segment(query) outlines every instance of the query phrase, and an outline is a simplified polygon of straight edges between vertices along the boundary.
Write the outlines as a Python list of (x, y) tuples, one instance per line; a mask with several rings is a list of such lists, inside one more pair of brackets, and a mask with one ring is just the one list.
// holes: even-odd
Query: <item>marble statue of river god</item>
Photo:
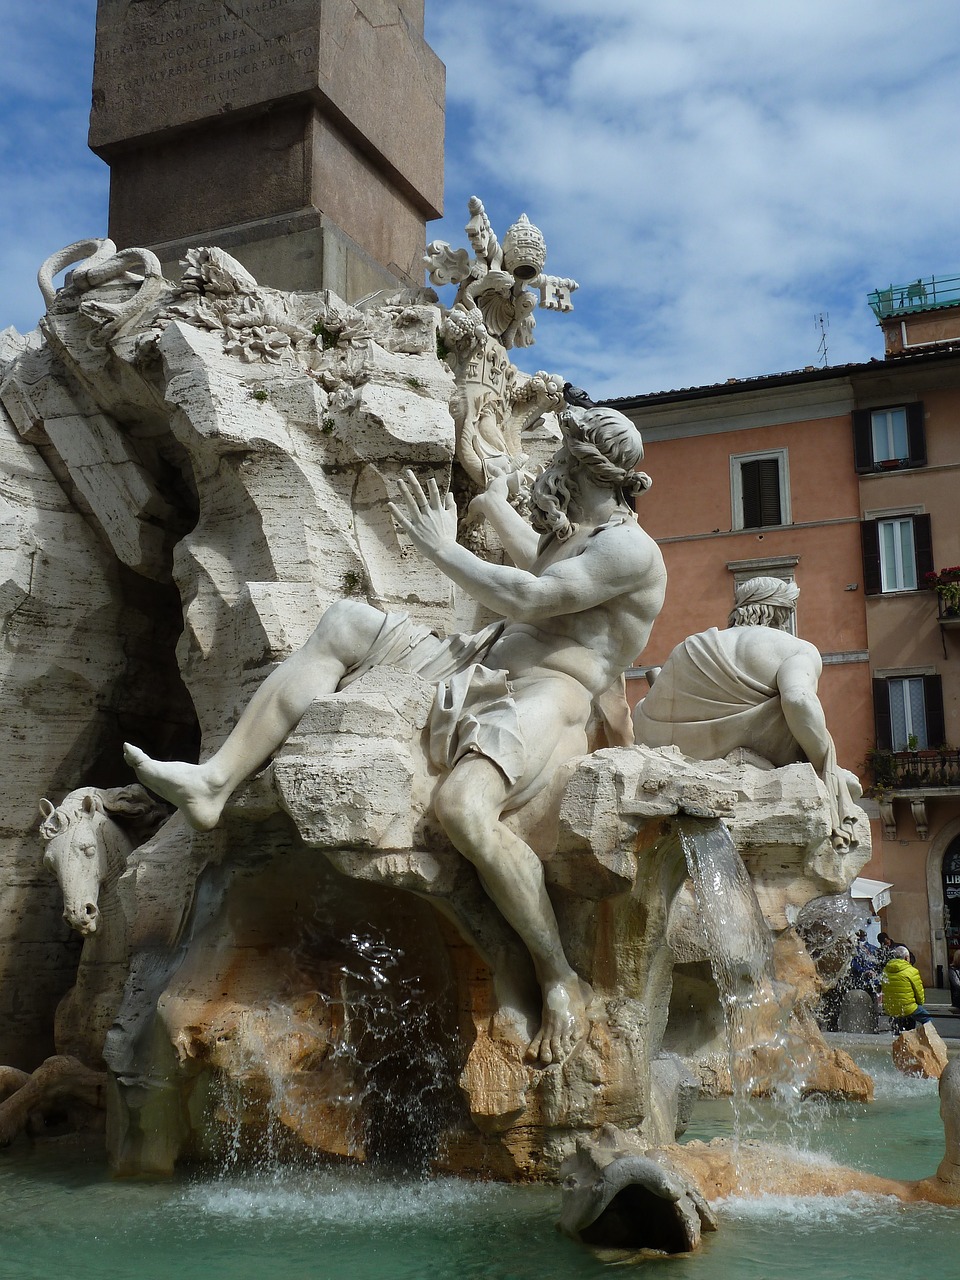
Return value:
[(856, 840), (855, 831), (862, 788), (856, 776), (838, 765), (836, 751), (817, 692), (823, 661), (815, 646), (793, 634), (799, 589), (796, 584), (760, 575), (736, 585), (736, 602), (725, 630), (710, 629), (687, 637), (672, 651), (662, 668), (648, 670), (651, 690), (634, 711), (636, 741), (650, 747), (676, 746), (688, 757), (699, 760), (720, 759), (739, 748), (747, 748), (778, 768), (806, 758), (825, 784), (831, 819), (831, 839), (836, 850), (847, 850)]
[(650, 478), (635, 469), (644, 454), (638, 430), (625, 416), (611, 409), (568, 406), (560, 416), (563, 444), (532, 489), (533, 528), (509, 505), (507, 478), (496, 478), (474, 502), (473, 514), (484, 517), (500, 536), (514, 566), (490, 564), (456, 542), (457, 517), (452, 495), (442, 497), (433, 479), (424, 490), (411, 471), (400, 485), (405, 502), (389, 509), (418, 550), (483, 606), (503, 617), (476, 634), (443, 639), (401, 614), (388, 614), (353, 599), (329, 607), (308, 642), (279, 666), (258, 689), (221, 747), (201, 765), (157, 762), (129, 743), (124, 753), (143, 783), (178, 807), (199, 831), (215, 826), (232, 791), (283, 743), (313, 700), (343, 687), (374, 666), (395, 666), (438, 682), (428, 733), (432, 761), (448, 771), (435, 797), (436, 815), (455, 847), (477, 868), (488, 895), (525, 944), (532, 958), (542, 995), (541, 1025), (526, 1054), (542, 1067), (563, 1060), (586, 1032), (589, 992), (567, 960), (539, 858), (501, 819), (542, 790), (560, 765), (588, 751), (587, 731), (597, 705), (644, 647), (663, 600), (667, 578), (659, 548), (637, 523), (630, 500), (650, 486)]

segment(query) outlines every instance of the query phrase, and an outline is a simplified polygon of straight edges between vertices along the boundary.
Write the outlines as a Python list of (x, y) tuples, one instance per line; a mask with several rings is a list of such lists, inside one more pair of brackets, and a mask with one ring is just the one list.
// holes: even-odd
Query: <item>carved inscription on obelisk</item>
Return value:
[(399, 278), (420, 280), (425, 220), (439, 215), (442, 201), (443, 67), (422, 38), (423, 0), (99, 0), (90, 146), (111, 165), (110, 236), (123, 246), (138, 244), (156, 249), (164, 265), (173, 264), (191, 244), (216, 242), (242, 260), (263, 283), (285, 288), (329, 287), (353, 297)]

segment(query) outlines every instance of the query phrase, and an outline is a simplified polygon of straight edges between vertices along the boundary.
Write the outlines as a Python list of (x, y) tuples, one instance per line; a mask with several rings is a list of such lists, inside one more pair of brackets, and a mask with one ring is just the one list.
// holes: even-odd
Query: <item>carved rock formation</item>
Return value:
[(107, 1077), (105, 1072), (92, 1070), (75, 1058), (59, 1055), (47, 1059), (0, 1102), (0, 1147), (8, 1146), (24, 1131), (41, 1134), (45, 1131), (56, 1131), (65, 1126), (70, 1130), (102, 1127), (106, 1102)]
[[(130, 953), (129, 974), (103, 1053), (112, 1075), (110, 1156), (120, 1172), (167, 1171), (183, 1151), (205, 1156), (237, 1129), (255, 1137), (271, 1119), (311, 1148), (361, 1158), (407, 1150), (455, 1171), (533, 1178), (554, 1173), (577, 1139), (611, 1122), (653, 1144), (672, 1141), (691, 1088), (677, 1055), (706, 1083), (722, 1041), (719, 1001), (690, 904), (679, 826), (690, 819), (727, 824), (775, 939), (776, 980), (797, 988), (797, 1021), (815, 1056), (810, 1088), (863, 1094), (855, 1067), (829, 1054), (805, 1013), (814, 986), (786, 911), (850, 883), (870, 848), (865, 817), (853, 851), (834, 850), (822, 784), (808, 765), (765, 771), (734, 763), (693, 764), (671, 749), (603, 748), (558, 770), (551, 785), (509, 820), (540, 855), (571, 964), (592, 988), (591, 1030), (565, 1062), (538, 1069), (523, 1059), (539, 1007), (530, 957), (430, 813), (438, 774), (423, 741), (433, 687), (418, 677), (383, 668), (313, 705), (273, 761), (236, 793), (216, 831), (195, 833), (178, 814), (131, 853), (116, 889)], [(33, 808), (39, 795), (131, 781), (117, 751), (121, 733), (160, 758), (187, 758), (191, 739), (215, 750), (260, 681), (309, 636), (324, 607), (351, 593), (445, 632), (474, 629), (488, 619), (400, 536), (386, 509), (404, 467), (468, 498), (474, 490), (454, 460), (469, 359), (441, 359), (437, 339), (450, 317), (428, 293), (397, 294), (360, 311), (327, 294), (283, 294), (262, 288), (220, 250), (192, 250), (181, 282), (164, 281), (146, 250), (117, 255), (104, 245), (51, 301), (42, 336), (3, 339), (2, 429), (19, 506), (10, 517), (5, 698), (30, 716), (16, 739), (9, 843), (17, 900), (3, 947), (16, 949), (15, 974), (45, 949), (36, 1007), (3, 1056), (35, 1066), (37, 1021), (69, 985), (71, 965), (53, 886), (41, 893)], [(557, 399), (559, 380), (513, 374), (494, 416), (524, 436), (525, 455), (547, 446), (551, 429), (536, 420)], [(463, 340), (476, 356), (480, 332)]]

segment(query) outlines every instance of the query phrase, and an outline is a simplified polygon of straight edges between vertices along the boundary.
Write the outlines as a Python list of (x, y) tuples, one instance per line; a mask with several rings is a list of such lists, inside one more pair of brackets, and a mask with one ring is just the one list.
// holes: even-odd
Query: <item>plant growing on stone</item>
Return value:
[(318, 321), (313, 327), (312, 332), (319, 340), (322, 350), (325, 351), (337, 345), (338, 334), (333, 330), (327, 327), (322, 321)]

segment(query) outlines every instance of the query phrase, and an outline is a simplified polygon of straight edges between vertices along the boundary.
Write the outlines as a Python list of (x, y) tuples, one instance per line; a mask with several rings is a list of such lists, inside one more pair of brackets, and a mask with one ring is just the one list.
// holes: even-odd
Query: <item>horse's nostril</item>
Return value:
[(97, 913), (97, 906), (91, 902), (87, 902), (84, 906), (84, 912), (87, 917), (90, 918), (94, 917)]

